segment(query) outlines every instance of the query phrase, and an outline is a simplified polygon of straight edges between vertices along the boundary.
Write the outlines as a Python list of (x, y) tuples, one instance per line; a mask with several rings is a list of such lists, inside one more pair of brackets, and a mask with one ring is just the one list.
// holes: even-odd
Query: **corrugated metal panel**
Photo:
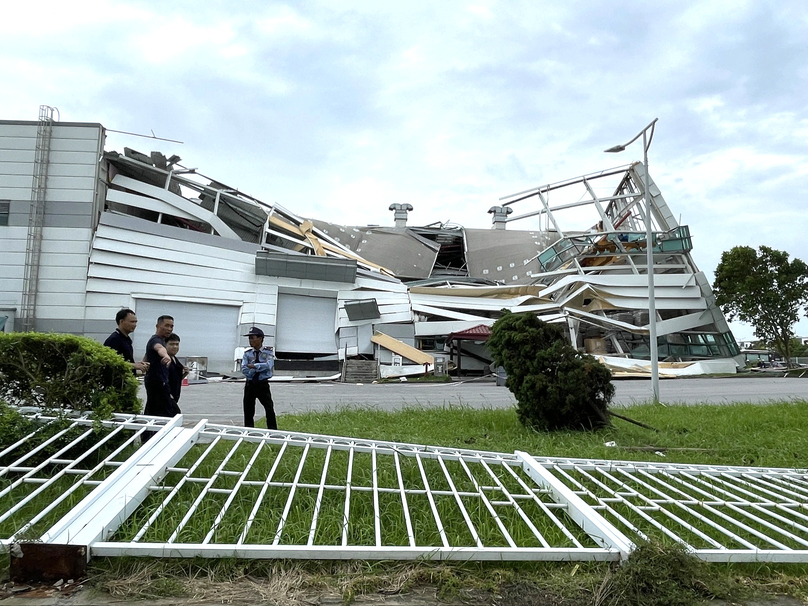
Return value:
[(119, 174), (114, 177), (113, 184), (161, 200), (170, 206), (175, 207), (213, 226), (217, 233), (223, 237), (240, 240), (237, 234), (216, 215), (201, 206), (194, 203), (165, 189), (154, 186)]
[(199, 303), (181, 302), (162, 299), (136, 299), (134, 310), (138, 316), (139, 328), (132, 336), (136, 359), (145, 353), (145, 345), (153, 333), (157, 318), (165, 314), (174, 316), (175, 331), (181, 338), (180, 356), (203, 356), (208, 358), (208, 369), (216, 372), (229, 373), (233, 372), (234, 351), (238, 344), (238, 332), (240, 306), (211, 305)]
[[(372, 323), (376, 324), (402, 322), (412, 322), (412, 316), (408, 292), (391, 292), (376, 290), (361, 289), (356, 290), (340, 290), (338, 294), (338, 311), (336, 328), (351, 326), (359, 326)], [(344, 308), (344, 303), (349, 300), (372, 298), (376, 300), (379, 310), (380, 318), (374, 319), (350, 321)]]

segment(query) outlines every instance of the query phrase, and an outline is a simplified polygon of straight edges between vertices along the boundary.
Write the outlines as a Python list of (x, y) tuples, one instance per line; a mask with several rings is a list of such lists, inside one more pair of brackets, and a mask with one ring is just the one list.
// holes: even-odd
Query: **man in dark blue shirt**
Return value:
[(171, 393), (169, 381), (168, 368), (172, 361), (167, 351), (165, 339), (172, 334), (174, 326), (174, 320), (171, 316), (163, 315), (158, 318), (155, 334), (149, 340), (146, 347), (146, 361), (150, 364), (144, 380), (147, 396), (147, 402), (143, 413), (148, 415), (170, 417), (180, 413), (180, 409)]
[(104, 345), (114, 350), (126, 360), (133, 368), (133, 373), (139, 371), (145, 373), (148, 368), (148, 363), (142, 361), (136, 362), (134, 361), (132, 340), (130, 336), (137, 326), (137, 317), (134, 311), (125, 307), (116, 314), (116, 318), (117, 329), (105, 340)]

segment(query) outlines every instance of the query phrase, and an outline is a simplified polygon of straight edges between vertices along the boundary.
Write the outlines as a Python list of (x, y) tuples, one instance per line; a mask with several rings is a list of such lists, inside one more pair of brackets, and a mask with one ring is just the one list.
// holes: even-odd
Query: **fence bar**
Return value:
[(620, 559), (626, 559), (634, 546), (628, 538), (607, 521), (589, 505), (531, 457), (527, 453), (516, 451), (516, 455), (522, 459), (525, 471), (539, 484), (549, 488), (555, 500), (567, 504), (567, 513), (574, 521), (598, 543), (619, 553)]
[(202, 420), (194, 429), (182, 429), (182, 416), (178, 415), (168, 421), (164, 427), (143, 447), (136, 452), (125, 464), (117, 468), (110, 477), (88, 495), (42, 537), (43, 542), (78, 545), (88, 545), (112, 535), (121, 523), (138, 507), (149, 492), (149, 486), (159, 477), (165, 474), (166, 469), (180, 460), (195, 442), (198, 432), (206, 421)]

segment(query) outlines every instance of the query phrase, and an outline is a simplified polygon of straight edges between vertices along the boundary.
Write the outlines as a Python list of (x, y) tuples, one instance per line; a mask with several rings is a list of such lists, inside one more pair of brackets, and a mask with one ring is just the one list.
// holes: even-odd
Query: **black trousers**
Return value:
[[(147, 400), (144, 411), (144, 415), (167, 417), (172, 417), (181, 412), (176, 402), (170, 392), (169, 387), (158, 381), (152, 382), (145, 382), (145, 386), (147, 395)], [(152, 437), (153, 433), (146, 431), (141, 437), (142, 442), (145, 442)]]
[(255, 405), (255, 400), (258, 399), (265, 409), (267, 425), (267, 429), (277, 429), (277, 425), (273, 402), (270, 391), (269, 384), (267, 380), (256, 382), (248, 380), (245, 384), (244, 396), (243, 400), (244, 422), (244, 427), (254, 427)]
[(153, 416), (172, 417), (181, 412), (176, 402), (170, 392), (169, 386), (158, 382), (147, 382), (145, 385), (147, 396), (147, 402), (144, 410), (144, 414)]

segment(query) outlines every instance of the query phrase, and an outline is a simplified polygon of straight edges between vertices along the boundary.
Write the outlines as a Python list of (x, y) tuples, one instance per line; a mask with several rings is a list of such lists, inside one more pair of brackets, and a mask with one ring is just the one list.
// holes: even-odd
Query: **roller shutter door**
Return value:
[(234, 351), (238, 343), (238, 324), (240, 307), (197, 303), (139, 299), (136, 303), (135, 311), (138, 317), (138, 326), (133, 338), (135, 357), (137, 360), (144, 354), (147, 341), (154, 333), (157, 318), (161, 315), (172, 315), (175, 320), (175, 331), (181, 338), (180, 356), (203, 356), (208, 358), (208, 369), (215, 372), (232, 374), (233, 369)]
[(337, 302), (336, 298), (329, 298), (279, 293), (278, 298), (276, 329), (276, 350), (281, 356), (284, 352), (295, 353), (308, 353), (333, 354), (337, 352), (335, 329)]

